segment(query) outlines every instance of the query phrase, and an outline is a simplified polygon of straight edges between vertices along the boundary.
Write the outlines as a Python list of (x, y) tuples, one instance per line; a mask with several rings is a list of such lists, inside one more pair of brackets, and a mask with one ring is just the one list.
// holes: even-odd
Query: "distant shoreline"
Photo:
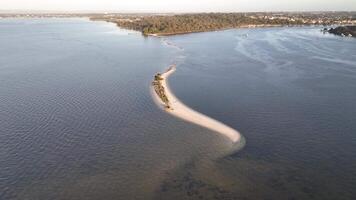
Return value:
[(237, 28), (279, 27), (317, 26), (328, 26), (352, 24), (356, 24), (356, 20), (354, 16), (356, 12), (322, 12), (318, 13), (312, 12), (279, 12), (274, 13), (262, 12), (258, 12), (254, 13), (192, 13), (167, 15), (161, 14), (144, 15), (140, 14), (130, 15), (111, 14), (91, 17), (92, 20), (105, 21), (115, 23), (122, 28), (139, 31), (146, 36), (166, 36), (187, 34), (194, 33), (218, 31)]
[[(160, 87), (164, 91), (158, 92), (156, 91), (154, 84), (151, 87), (151, 93), (154, 100), (157, 105), (168, 113), (176, 117), (195, 124), (204, 127), (221, 134), (230, 139), (234, 144), (240, 141), (242, 137), (240, 133), (232, 128), (216, 120), (209, 117), (190, 108), (180, 101), (173, 93), (170, 89), (169, 85), (167, 80), (169, 76), (175, 72), (177, 66), (172, 65), (167, 71), (159, 75), (159, 81)], [(162, 99), (162, 93), (166, 97)]]
[[(242, 29), (247, 28), (245, 29), (262, 28), (276, 28), (281, 27), (279, 28), (286, 27), (324, 27), (321, 25), (241, 25), (243, 26), (227, 28), (222, 29), (218, 29), (203, 31), (193, 31), (187, 32), (169, 33), (162, 33), (146, 34), (143, 35), (147, 36), (157, 37), (166, 36), (170, 36), (181, 35), (199, 33), (214, 32), (231, 30), (238, 29)], [(329, 25), (332, 26), (336, 26), (339, 24), (334, 24), (336, 25)], [(113, 23), (112, 21), (111, 23)]]
[(345, 26), (352, 26), (356, 25), (356, 23), (334, 24), (330, 24), (326, 26), (325, 25), (315, 24), (304, 24), (292, 25), (288, 25), (278, 24), (280, 25), (272, 24), (267, 24), (253, 25), (255, 24), (247, 25), (243, 25), (236, 27), (223, 28), (215, 29), (200, 31), (189, 31), (185, 32), (167, 33), (151, 33), (147, 34), (143, 33), (140, 31), (119, 26), (114, 22), (110, 21), (106, 21), (106, 22), (115, 24), (120, 28), (133, 31), (138, 31), (136, 32), (140, 33), (145, 36), (158, 37), (170, 36), (183, 35), (198, 33), (214, 32), (230, 30), (246, 28), (246, 29), (263, 28), (270, 28), (297, 27), (319, 27), (321, 28), (326, 27)]
[[(238, 27), (234, 27), (226, 28), (216, 29), (201, 31), (189, 31), (185, 32), (167, 33), (159, 33), (149, 34), (145, 34), (143, 35), (157, 37), (163, 36), (167, 36), (182, 35), (196, 33), (202, 33), (209, 32), (222, 31), (235, 29), (242, 28), (261, 28), (278, 27), (286, 27), (286, 25), (271, 25), (265, 24), (267, 25), (242, 25)], [(288, 26), (291, 27), (299, 27), (296, 25), (294, 26)], [(298, 25), (301, 26), (303, 25)]]
[(328, 27), (352, 25), (356, 25), (356, 11), (343, 12), (345, 11), (333, 12), (324, 11), (326, 12), (244, 12), (222, 13), (217, 12), (209, 13), (169, 13), (171, 14), (157, 13), (112, 13), (108, 12), (98, 13), (92, 12), (82, 13), (50, 12), (36, 13), (26, 12), (0, 13), (0, 19), (5, 18), (86, 18), (93, 21), (102, 21), (116, 24), (120, 28), (137, 31), (145, 36), (153, 36), (157, 37), (164, 36), (170, 36), (197, 33), (221, 31), (242, 28), (287, 27), (296, 27), (311, 26)]

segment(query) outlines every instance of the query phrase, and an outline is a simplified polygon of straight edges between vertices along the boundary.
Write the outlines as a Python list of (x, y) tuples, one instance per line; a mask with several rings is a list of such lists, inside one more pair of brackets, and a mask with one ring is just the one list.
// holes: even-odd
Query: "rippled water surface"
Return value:
[[(356, 167), (356, 40), (349, 38), (341, 38), (320, 33), (319, 28), (240, 29), (227, 31), (174, 36), (163, 39), (157, 38), (146, 38), (137, 33), (118, 29), (112, 24), (81, 19), (2, 19), (0, 26), (0, 199), (233, 199), (355, 199)], [(149, 87), (150, 82), (155, 72), (164, 70), (171, 63), (178, 63), (178, 69), (170, 79), (171, 88), (183, 102), (201, 112), (217, 119), (240, 131), (246, 139), (246, 145), (241, 151), (235, 151), (225, 138), (213, 132), (177, 119), (158, 109), (151, 99)]]
[[(171, 81), (173, 89), (182, 100), (194, 108), (224, 122), (240, 131), (248, 142), (243, 150), (216, 163), (215, 169), (210, 170), (210, 175), (220, 169), (218, 183), (206, 187), (204, 194), (221, 199), (356, 199), (356, 167), (356, 40), (352, 38), (344, 38), (322, 33), (315, 28), (286, 28), (242, 29), (210, 33), (205, 33), (174, 37), (171, 41), (185, 48), (186, 62), (180, 66)], [(198, 185), (203, 172), (196, 167), (190, 167), (184, 174), (189, 174), (190, 180)], [(204, 187), (196, 186), (197, 189), (189, 190), (192, 194)], [(176, 180), (183, 180), (179, 176)]]

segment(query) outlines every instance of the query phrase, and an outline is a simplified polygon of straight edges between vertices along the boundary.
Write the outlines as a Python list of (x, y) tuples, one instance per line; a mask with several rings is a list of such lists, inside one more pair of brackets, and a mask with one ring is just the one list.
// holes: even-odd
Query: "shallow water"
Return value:
[[(341, 38), (320, 33), (318, 28), (239, 29), (226, 31), (175, 36), (167, 38), (174, 46), (159, 38), (146, 38), (135, 32), (121, 30), (111, 24), (80, 19), (2, 19), (0, 26), (0, 199), (237, 199), (354, 199), (356, 144), (356, 111), (354, 106), (356, 101), (356, 41), (349, 38)], [(178, 63), (177, 71), (170, 78), (170, 85), (182, 101), (196, 110), (215, 118), (240, 131), (248, 142), (243, 149), (234, 153), (225, 138), (201, 127), (184, 122), (171, 116), (157, 108), (150, 95), (149, 86), (154, 73), (164, 70), (171, 63)]]

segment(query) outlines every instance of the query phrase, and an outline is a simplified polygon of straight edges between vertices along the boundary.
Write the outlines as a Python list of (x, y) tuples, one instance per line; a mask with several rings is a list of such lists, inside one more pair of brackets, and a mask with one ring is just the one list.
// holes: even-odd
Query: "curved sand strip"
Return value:
[(216, 120), (209, 117), (190, 108), (181, 102), (179, 100), (171, 91), (169, 87), (167, 79), (175, 70), (175, 66), (171, 66), (168, 71), (162, 74), (161, 75), (162, 80), (160, 81), (162, 86), (164, 87), (164, 91), (169, 101), (169, 108), (167, 108), (167, 105), (162, 102), (157, 93), (153, 90), (153, 94), (156, 101), (161, 106), (169, 113), (177, 117), (182, 119), (193, 123), (209, 129), (224, 135), (234, 142), (238, 142), (241, 138), (240, 133), (232, 128)]

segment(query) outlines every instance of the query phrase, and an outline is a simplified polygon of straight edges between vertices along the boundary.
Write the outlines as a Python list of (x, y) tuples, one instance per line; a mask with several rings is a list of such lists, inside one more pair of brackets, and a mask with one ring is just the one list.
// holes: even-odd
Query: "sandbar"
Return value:
[(154, 99), (157, 104), (167, 112), (172, 115), (181, 119), (209, 129), (225, 136), (235, 143), (241, 140), (241, 134), (236, 130), (226, 125), (225, 124), (196, 111), (191, 108), (187, 106), (178, 99), (171, 90), (169, 86), (168, 81), (169, 76), (175, 72), (176, 66), (172, 64), (166, 72), (159, 74), (160, 78), (159, 82), (160, 86), (162, 86), (164, 90), (164, 95), (168, 98), (168, 102), (163, 102), (158, 93), (155, 90), (153, 85), (152, 88), (152, 94)]

